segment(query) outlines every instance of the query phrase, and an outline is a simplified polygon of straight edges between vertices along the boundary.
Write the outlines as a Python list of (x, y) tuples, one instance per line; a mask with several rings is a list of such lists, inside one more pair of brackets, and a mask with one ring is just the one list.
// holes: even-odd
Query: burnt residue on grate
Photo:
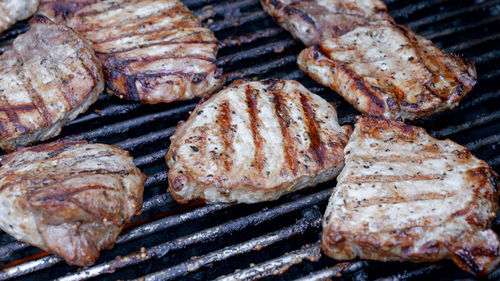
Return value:
[[(167, 170), (164, 160), (171, 136), (180, 120), (186, 119), (199, 100), (153, 105), (141, 105), (103, 94), (90, 109), (66, 126), (58, 138), (65, 137), (114, 144), (130, 151), (137, 165), (148, 175), (142, 213), (129, 224), (112, 250), (103, 251), (101, 257), (94, 266), (82, 269), (68, 266), (58, 258), (0, 233), (0, 279), (34, 280), (60, 278), (64, 280), (92, 279), (107, 280), (143, 278), (147, 280), (179, 279), (192, 280), (220, 279), (225, 280), (246, 279), (319, 280), (330, 279), (351, 280), (423, 280), (474, 279), (447, 261), (433, 264), (389, 263), (362, 261), (340, 263), (320, 255), (321, 216), (335, 182), (330, 182), (284, 197), (278, 201), (251, 205), (207, 204), (196, 202), (183, 206), (176, 204), (165, 191), (167, 186)], [(441, 47), (472, 59), (476, 63), (479, 81), (476, 87), (454, 110), (443, 112), (412, 123), (427, 128), (432, 135), (439, 138), (450, 138), (466, 146), (500, 172), (500, 85), (494, 81), (500, 78), (500, 0), (467, 1), (457, 0), (429, 0), (425, 1), (387, 0), (390, 12), (398, 23), (409, 25), (418, 33), (434, 41)], [(257, 0), (184, 0), (206, 26), (214, 31), (221, 42), (218, 65), (223, 68), (229, 82), (239, 78), (261, 78), (278, 77), (297, 80), (336, 106), (341, 124), (353, 123), (358, 112), (337, 94), (314, 82), (296, 67), (296, 57), (304, 47), (263, 12)], [(24, 21), (0, 36), (0, 52), (19, 34), (28, 30)], [(500, 232), (500, 224), (495, 220), (493, 228)], [(491, 275), (493, 279), (500, 277), (500, 269)]]

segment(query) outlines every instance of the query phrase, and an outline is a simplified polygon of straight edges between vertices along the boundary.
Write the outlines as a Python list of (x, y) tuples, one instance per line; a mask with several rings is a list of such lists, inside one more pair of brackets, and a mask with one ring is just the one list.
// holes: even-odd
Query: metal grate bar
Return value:
[(489, 72), (483, 75), (482, 78), (483, 80), (490, 79), (496, 77), (500, 75), (500, 69), (496, 69), (496, 70)]
[(316, 281), (329, 280), (336, 277), (341, 277), (343, 275), (357, 271), (369, 265), (368, 261), (358, 261), (356, 262), (347, 262), (339, 263), (329, 268), (312, 273), (311, 274), (295, 280), (298, 281)]
[(168, 175), (166, 171), (162, 171), (152, 175), (147, 178), (144, 184), (144, 187), (145, 189), (162, 184), (166, 184)]
[(393, 10), (389, 10), (389, 12), (394, 18), (403, 17), (407, 17), (411, 15), (416, 12), (435, 5), (441, 4), (452, 1), (453, 0), (432, 0), (430, 1), (422, 1), (418, 3), (414, 3), (413, 5), (409, 5), (398, 9)]
[(407, 271), (403, 273), (391, 276), (377, 279), (376, 281), (396, 281), (411, 280), (415, 280), (416, 277), (421, 277), (421, 278), (427, 275), (433, 271), (443, 268), (443, 264), (433, 264), (427, 266), (421, 267), (417, 269), (409, 271)]
[(135, 158), (134, 161), (135, 165), (141, 168), (142, 167), (146, 166), (151, 165), (165, 158), (166, 152), (167, 154), (167, 149), (162, 149), (150, 154)]
[(93, 121), (100, 118), (113, 116), (124, 115), (141, 107), (143, 107), (143, 104), (135, 103), (119, 105), (112, 105), (99, 110), (99, 113), (93, 112), (83, 115), (75, 119), (71, 122), (67, 125), (72, 125), (79, 124), (85, 122)]
[(113, 144), (125, 150), (132, 151), (138, 147), (147, 144), (153, 143), (161, 140), (165, 140), (173, 134), (176, 128), (176, 126), (171, 127), (161, 130), (152, 132), (148, 134), (142, 135), (141, 136)]
[(225, 56), (218, 59), (217, 64), (220, 67), (224, 66), (228, 64), (233, 64), (249, 58), (255, 58), (261, 56), (267, 55), (271, 53), (282, 53), (288, 48), (295, 45), (298, 45), (298, 41), (290, 39), (284, 40), (270, 43), (254, 48), (246, 50), (230, 55)]
[(140, 279), (149, 281), (160, 280), (168, 280), (184, 276), (215, 263), (223, 261), (235, 256), (244, 254), (253, 251), (259, 251), (264, 248), (274, 244), (278, 242), (283, 241), (303, 233), (311, 228), (319, 228), (321, 223), (321, 214), (318, 209), (313, 210), (305, 210), (306, 214), (303, 218), (299, 220), (293, 225), (282, 229), (259, 237), (237, 245), (232, 245), (210, 253), (201, 257), (195, 258), (183, 263), (155, 273), (146, 276)]
[(91, 278), (103, 274), (111, 273), (118, 269), (137, 264), (150, 259), (154, 257), (159, 258), (172, 251), (178, 250), (196, 244), (211, 241), (229, 234), (241, 231), (250, 226), (256, 226), (262, 223), (292, 212), (306, 208), (307, 206), (316, 205), (320, 202), (327, 200), (331, 194), (331, 188), (323, 191), (310, 195), (294, 201), (283, 204), (268, 210), (264, 210), (244, 217), (239, 218), (223, 224), (189, 235), (152, 247), (148, 249), (144, 249), (137, 253), (133, 253), (102, 264), (97, 265), (66, 276), (59, 280), (81, 280)]
[(260, 2), (257, 0), (244, 0), (242, 1), (233, 2), (228, 3), (224, 3), (220, 5), (214, 6), (207, 6), (201, 10), (195, 11), (195, 15), (201, 20), (223, 14), (233, 14), (235, 10), (245, 9), (253, 6), (258, 4)]
[(98, 128), (94, 130), (70, 136), (68, 136), (68, 139), (75, 140), (92, 140), (97, 138), (102, 137), (126, 133), (132, 129), (137, 128), (149, 123), (167, 118), (189, 112), (191, 110), (195, 108), (196, 104), (189, 104), (187, 105), (181, 106), (161, 112), (152, 114), (145, 115), (135, 118), (105, 126)]
[(448, 47), (444, 48), (449, 52), (456, 52), (456, 51), (468, 49), (475, 46), (491, 41), (495, 40), (500, 39), (500, 32), (498, 33), (492, 34), (488, 36), (483, 36), (477, 39), (472, 40), (468, 40), (464, 42), (459, 43), (455, 45)]
[(267, 63), (255, 66), (250, 67), (242, 70), (232, 72), (227, 75), (227, 82), (231, 82), (235, 80), (251, 76), (252, 75), (259, 75), (270, 72), (274, 69), (293, 63), (296, 61), (297, 56), (292, 55), (278, 59), (277, 59)]
[(429, 31), (420, 32), (420, 35), (426, 37), (426, 38), (431, 40), (435, 38), (450, 35), (480, 27), (500, 20), (500, 15), (498, 16), (492, 17), (488, 17), (482, 20), (469, 24), (459, 25), (437, 31), (433, 30)]
[(490, 60), (495, 59), (500, 57), (500, 50), (492, 50), (494, 51), (487, 52), (472, 58), (473, 61), (478, 64), (486, 62)]
[(500, 0), (491, 0), (482, 3), (473, 5), (460, 9), (456, 10), (452, 10), (448, 12), (436, 14), (419, 19), (405, 24), (406, 25), (413, 29), (415, 29), (420, 26), (428, 24), (435, 23), (439, 21), (447, 19), (471, 12), (475, 12), (481, 9), (496, 5), (500, 3)]
[(238, 17), (233, 17), (230, 19), (225, 19), (221, 21), (207, 24), (207, 27), (214, 32), (216, 32), (220, 31), (234, 27), (237, 27), (241, 25), (259, 20), (265, 19), (268, 16), (264, 11), (260, 10), (258, 11), (246, 14), (244, 16)]
[(292, 266), (301, 263), (305, 259), (312, 261), (316, 261), (320, 259), (321, 255), (321, 246), (319, 242), (312, 245), (307, 245), (301, 249), (288, 253), (282, 256), (240, 271), (238, 271), (230, 275), (223, 276), (214, 280), (221, 281), (256, 280), (272, 275), (279, 275), (288, 270)]
[(272, 27), (270, 28), (259, 30), (255, 32), (237, 36), (231, 36), (227, 38), (220, 42), (220, 48), (226, 48), (233, 47), (254, 42), (260, 39), (272, 38), (284, 33), (284, 29)]
[(474, 118), (473, 120), (468, 120), (461, 124), (454, 126), (448, 126), (439, 130), (433, 131), (431, 133), (434, 137), (438, 138), (442, 138), (449, 137), (450, 135), (458, 133), (472, 128), (481, 126), (495, 121), (500, 120), (500, 111), (498, 111), (493, 113)]
[(470, 151), (475, 151), (481, 148), (481, 147), (491, 145), (500, 143), (500, 133), (498, 133), (489, 136), (485, 138), (479, 139), (468, 143), (463, 146), (467, 147)]

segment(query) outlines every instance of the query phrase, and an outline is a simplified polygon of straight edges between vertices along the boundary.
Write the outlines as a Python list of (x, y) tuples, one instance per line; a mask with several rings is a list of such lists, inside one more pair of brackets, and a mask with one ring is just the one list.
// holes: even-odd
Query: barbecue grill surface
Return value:
[[(320, 221), (335, 182), (329, 182), (307, 190), (286, 196), (278, 201), (252, 205), (204, 204), (194, 203), (183, 206), (177, 204), (165, 193), (167, 186), (164, 158), (172, 134), (178, 121), (186, 119), (198, 100), (159, 105), (141, 105), (104, 94), (89, 110), (64, 128), (59, 138), (83, 139), (117, 145), (130, 151), (136, 163), (148, 176), (145, 188), (143, 214), (135, 218), (122, 234), (114, 248), (103, 252), (94, 266), (84, 269), (68, 266), (57, 257), (15, 240), (6, 234), (0, 232), (0, 260), (2, 264), (0, 279), (43, 280), (62, 277), (66, 280), (89, 278), (100, 280), (133, 279), (146, 276), (146, 280), (180, 279), (199, 280), (222, 278), (265, 279), (298, 279), (320, 280), (325, 277), (342, 280), (373, 280), (386, 277), (390, 280), (428, 280), (475, 279), (460, 270), (449, 261), (431, 264), (389, 263), (362, 261), (340, 263), (319, 255)], [(457, 108), (411, 123), (426, 128), (434, 136), (441, 139), (449, 138), (465, 146), (500, 173), (500, 87), (497, 81), (500, 77), (500, 0), (480, 1), (440, 0), (417, 1), (405, 0), (386, 0), (390, 12), (397, 22), (411, 27), (419, 34), (432, 40), (447, 51), (462, 54), (476, 63), (479, 83)], [(261, 8), (257, 0), (214, 1), (210, 0), (184, 0), (185, 4), (194, 11), (222, 42), (218, 62), (228, 76), (228, 84), (238, 78), (266, 78), (273, 77), (298, 80), (312, 91), (335, 103), (341, 124), (352, 123), (357, 112), (337, 94), (315, 83), (296, 67), (296, 56), (305, 47), (279, 27)], [(21, 22), (0, 36), (0, 48), (5, 48), (16, 35), (28, 29), (26, 22)], [(500, 269), (490, 275), (490, 279), (500, 279)], [(493, 223), (493, 230), (500, 232), (499, 219)]]

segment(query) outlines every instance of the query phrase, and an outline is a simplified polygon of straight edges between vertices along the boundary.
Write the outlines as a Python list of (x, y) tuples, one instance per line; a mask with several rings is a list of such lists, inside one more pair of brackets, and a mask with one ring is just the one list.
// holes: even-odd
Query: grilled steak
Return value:
[(393, 20), (388, 14), (386, 5), (382, 1), (374, 0), (303, 0), (299, 1), (295, 0), (260, 0), (264, 10), (274, 18), (283, 28), (290, 32), (296, 38), (302, 41), (306, 46), (310, 46), (319, 42), (323, 38), (332, 38), (340, 36), (354, 29), (359, 26), (367, 25), (371, 22), (383, 20)]
[(407, 119), (411, 120), (428, 116), (434, 113), (455, 107), (466, 94), (471, 91), (476, 81), (476, 71), (473, 63), (451, 54), (446, 54), (430, 41), (416, 34), (407, 27), (388, 22), (379, 24), (359, 27), (339, 37), (321, 41), (317, 47), (310, 47), (301, 52), (298, 59), (299, 67), (316, 81), (336, 91), (361, 112), (390, 119)]
[(0, 228), (18, 239), (59, 255), (70, 264), (81, 266), (90, 265), (98, 258), (100, 250), (111, 247), (123, 227), (133, 216), (141, 210), (142, 202), (144, 176), (135, 166), (132, 159), (127, 152), (109, 145), (66, 141), (68, 142), (57, 142), (21, 149), (3, 157), (0, 169), (0, 205), (4, 215), (0, 217)]
[(231, 202), (251, 203), (276, 199), (285, 194), (329, 180), (335, 177), (343, 166), (343, 150), (348, 137), (345, 129), (338, 124), (334, 107), (295, 81), (274, 80), (254, 81), (238, 80), (197, 107), (186, 122), (179, 125), (175, 133), (171, 138), (171, 144), (166, 159), (169, 170), (169, 191), (177, 202), (184, 203), (192, 199), (203, 199), (210, 202)]
[(0, 58), (0, 145), (4, 150), (11, 151), (18, 146), (49, 138), (59, 134), (62, 126), (75, 118), (80, 113), (85, 111), (97, 98), (104, 88), (104, 81), (100, 64), (93, 51), (80, 37), (69, 28), (52, 22), (44, 16), (37, 15), (30, 21), (31, 29), (14, 40), (13, 44)]
[(30, 17), (35, 13), (37, 9), (39, 4), (39, 0), (2, 0), (0, 3), (0, 32), (4, 31), (11, 27), (16, 21), (24, 20)]
[(466, 94), (471, 91), (476, 81), (476, 70), (472, 62), (444, 52), (428, 40), (418, 35), (409, 28), (396, 24), (387, 11), (386, 4), (377, 0), (360, 1), (342, 0), (293, 1), (261, 0), (264, 9), (297, 38), (310, 47), (302, 51), (298, 59), (299, 67), (316, 81), (336, 91), (359, 110), (364, 113), (389, 119), (406, 119), (411, 120), (428, 116), (434, 113), (455, 107)]
[(178, 0), (135, 0), (131, 1), (119, 0), (92, 1), (88, 0), (67, 0), (61, 1), (41, 0), (40, 11), (59, 21), (64, 22), (90, 40), (97, 55), (103, 62), (108, 90), (121, 97), (150, 104), (183, 100), (207, 96), (220, 88), (224, 82), (221, 71), (215, 65), (218, 41), (210, 30), (201, 26), (197, 18)]
[(324, 252), (329, 256), (339, 260), (349, 260), (357, 258), (387, 261), (408, 261), (421, 262), (452, 258), (457, 265), (468, 272), (484, 275), (492, 271), (499, 263), (500, 244), (497, 235), (490, 229), (490, 223), (498, 209), (498, 200), (496, 175), (486, 162), (475, 157), (465, 148), (449, 140), (437, 140), (428, 135), (424, 129), (406, 125), (400, 122), (364, 117), (359, 119), (351, 138), (345, 149), (346, 159), (345, 167), (338, 177), (338, 183), (328, 204), (323, 223), (323, 236), (322, 241)]

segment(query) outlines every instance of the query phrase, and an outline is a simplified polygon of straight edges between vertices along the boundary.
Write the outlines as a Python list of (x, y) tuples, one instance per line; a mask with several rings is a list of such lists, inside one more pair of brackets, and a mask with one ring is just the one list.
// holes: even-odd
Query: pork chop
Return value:
[(37, 10), (39, 4), (39, 0), (2, 0), (0, 3), (0, 32), (4, 31), (11, 27), (15, 22), (27, 19), (33, 15)]
[(65, 0), (61, 1), (41, 0), (40, 11), (59, 22), (64, 22), (92, 42), (97, 55), (103, 62), (106, 79), (107, 89), (120, 97), (151, 104), (204, 97), (218, 90), (224, 83), (221, 70), (216, 65), (216, 57), (218, 42), (214, 35), (208, 28), (202, 27), (197, 18), (179, 0), (117, 0), (92, 1), (88, 0)]
[(313, 79), (337, 92), (361, 112), (390, 119), (412, 120), (425, 117), (438, 112), (454, 108), (465, 95), (471, 91), (476, 82), (477, 75), (473, 62), (442, 51), (430, 41), (418, 35), (408, 28), (389, 22), (385, 22), (375, 25), (362, 26), (336, 38), (322, 40), (316, 47), (305, 48), (298, 57), (298, 66)]
[(337, 178), (338, 183), (331, 197), (324, 216), (322, 245), (325, 254), (339, 260), (351, 260), (357, 258), (385, 261), (402, 261), (425, 262), (451, 258), (461, 268), (471, 273), (485, 276), (499, 264), (500, 244), (496, 233), (488, 228), (498, 209), (498, 187), (494, 171), (483, 161), (475, 157), (465, 148), (449, 140), (437, 140), (428, 135), (424, 129), (406, 125), (398, 121), (361, 117), (358, 121), (345, 151), (345, 167)]
[(76, 118), (78, 114), (85, 111), (97, 98), (104, 88), (104, 82), (100, 63), (89, 45), (68, 27), (54, 23), (44, 16), (36, 14), (30, 22), (31, 30), (17, 37), (9, 49), (0, 56), (0, 147), (7, 151), (12, 151), (18, 146), (48, 139), (59, 134), (63, 125)]
[(372, 22), (384, 20), (393, 20), (387, 12), (387, 8), (384, 2), (376, 0), (302, 0), (260, 0), (264, 10), (270, 15), (286, 30), (290, 32), (293, 36), (301, 41), (307, 46), (311, 46), (320, 42), (321, 38), (332, 38), (340, 36), (360, 26), (366, 25)]
[(203, 199), (210, 202), (230, 202), (251, 203), (276, 199), (285, 194), (329, 180), (335, 177), (343, 166), (343, 149), (348, 139), (347, 130), (338, 124), (335, 108), (318, 96), (309, 92), (306, 88), (296, 81), (278, 80), (250, 81), (238, 80), (196, 107), (187, 121), (179, 125), (175, 133), (171, 138), (171, 144), (166, 157), (167, 164), (170, 169), (168, 176), (170, 193), (177, 202), (184, 203), (193, 199)]
[(128, 152), (109, 145), (67, 141), (57, 142), (20, 149), (3, 157), (0, 168), (0, 207), (3, 214), (0, 218), (0, 228), (17, 239), (24, 241), (44, 250), (59, 254), (68, 264), (82, 266), (91, 265), (98, 258), (100, 250), (111, 247), (124, 226), (136, 213), (140, 212), (142, 204), (144, 176), (135, 165)]

